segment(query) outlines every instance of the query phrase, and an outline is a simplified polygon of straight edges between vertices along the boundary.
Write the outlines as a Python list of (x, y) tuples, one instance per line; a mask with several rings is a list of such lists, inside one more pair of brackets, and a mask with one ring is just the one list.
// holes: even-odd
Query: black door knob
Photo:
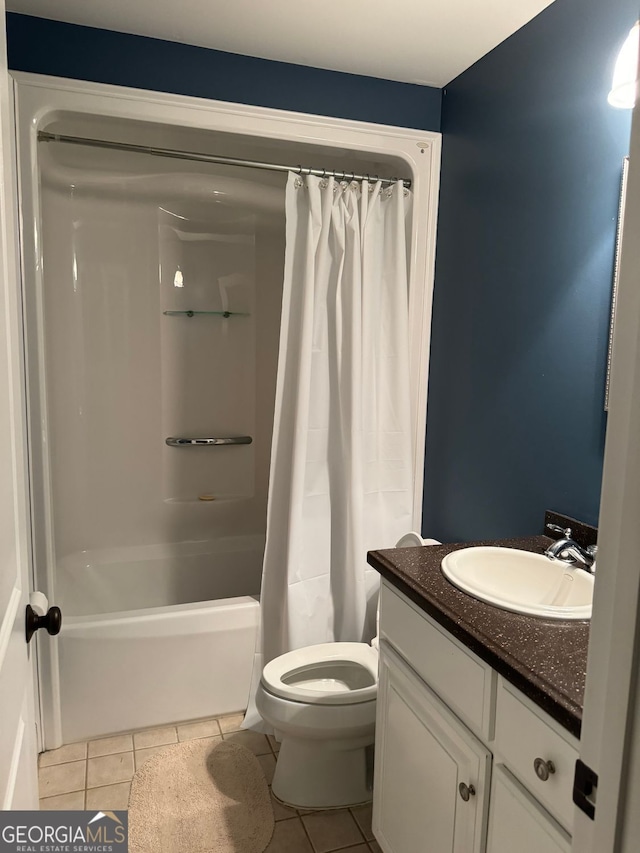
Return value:
[(40, 617), (29, 603), (26, 607), (26, 642), (29, 643), (34, 633), (41, 628), (45, 628), (49, 635), (56, 635), (60, 632), (62, 621), (62, 617), (61, 610), (55, 606), (50, 607), (46, 615)]

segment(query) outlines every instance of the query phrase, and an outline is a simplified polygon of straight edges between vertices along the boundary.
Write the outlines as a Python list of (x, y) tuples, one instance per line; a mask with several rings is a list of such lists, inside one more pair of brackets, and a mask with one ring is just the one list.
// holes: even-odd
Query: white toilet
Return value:
[[(375, 641), (372, 646), (362, 643), (337, 642), (309, 646), (282, 655), (265, 665), (256, 696), (257, 709), (265, 721), (272, 726), (281, 742), (272, 789), (277, 798), (293, 806), (308, 808), (336, 808), (368, 802), (372, 795), (373, 750), (378, 680), (378, 654)], [(415, 532), (400, 538), (397, 547), (424, 545), (434, 540), (424, 540)]]

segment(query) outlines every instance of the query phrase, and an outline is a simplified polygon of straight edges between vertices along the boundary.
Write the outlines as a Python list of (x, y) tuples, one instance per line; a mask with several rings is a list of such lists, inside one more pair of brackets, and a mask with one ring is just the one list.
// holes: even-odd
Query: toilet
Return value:
[[(377, 640), (369, 644), (353, 642), (336, 642), (313, 645), (283, 654), (265, 665), (256, 695), (256, 707), (263, 719), (272, 726), (281, 745), (272, 786), (273, 794), (283, 802), (299, 808), (319, 809), (352, 806), (370, 801), (372, 794), (373, 749), (378, 681), (378, 663)], [(416, 533), (408, 533), (399, 540), (396, 548), (431, 544), (435, 540), (425, 540)]]

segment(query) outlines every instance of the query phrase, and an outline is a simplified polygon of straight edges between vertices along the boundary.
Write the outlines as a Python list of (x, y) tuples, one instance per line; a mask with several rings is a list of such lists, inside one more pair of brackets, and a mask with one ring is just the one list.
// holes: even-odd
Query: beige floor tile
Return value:
[(217, 720), (213, 719), (211, 720), (204, 720), (177, 726), (177, 735), (180, 742), (196, 739), (220, 735), (220, 729)]
[(339, 853), (369, 853), (370, 849), (369, 844), (363, 843), (355, 846), (351, 846), (347, 848), (341, 848)]
[(85, 806), (85, 790), (64, 794), (41, 799), (39, 804), (41, 810), (84, 810)]
[(134, 761), (133, 752), (127, 752), (88, 759), (87, 782), (87, 788), (102, 787), (132, 780), (134, 772)]
[(131, 751), (133, 748), (133, 740), (131, 734), (127, 734), (104, 738), (89, 742), (88, 749), (88, 757), (90, 758)]
[(153, 729), (146, 730), (134, 733), (134, 745), (135, 749), (140, 749), (169, 744), (178, 742), (176, 726), (166, 726)]
[(137, 771), (147, 759), (167, 748), (166, 746), (157, 746), (155, 747), (151, 747), (144, 749), (135, 750), (134, 754), (135, 768)]
[(226, 741), (233, 742), (245, 747), (251, 751), (256, 755), (273, 755), (268, 740), (265, 735), (251, 731), (245, 730), (222, 734)]
[(382, 850), (377, 841), (374, 840), (369, 843), (370, 850), (374, 853), (382, 853)]
[(272, 735), (268, 735), (268, 740), (270, 745), (273, 752), (277, 754), (280, 749), (280, 742), (275, 739)]
[(54, 796), (83, 790), (85, 786), (87, 761), (78, 761), (39, 768), (39, 792), (42, 799)]
[(367, 841), (374, 840), (374, 836), (371, 829), (372, 819), (372, 804), (368, 804), (350, 809), (364, 836)]
[(244, 714), (234, 714), (232, 715), (228, 715), (218, 718), (218, 722), (222, 733), (230, 732), (239, 730), (244, 719)]
[(103, 811), (108, 810), (126, 810), (128, 807), (128, 801), (131, 784), (130, 782), (124, 782), (122, 783), (89, 789), (86, 794), (86, 808), (90, 810), (94, 809)]
[(86, 759), (87, 755), (87, 742), (82, 742), (65, 745), (57, 749), (42, 753), (39, 758), (39, 766), (44, 767)]
[(272, 753), (256, 756), (259, 762), (263, 771), (267, 784), (271, 785), (276, 766), (276, 760)]
[[(136, 770), (140, 769), (146, 760), (154, 755), (174, 746), (176, 744), (168, 744), (166, 745), (135, 750), (134, 754)], [(221, 735), (217, 735), (209, 738), (198, 738), (199, 741), (208, 743), (212, 746), (223, 741)]]
[(314, 853), (299, 818), (280, 821), (276, 823), (272, 840), (266, 849), (264, 853)]
[(301, 817), (316, 853), (328, 853), (352, 845), (364, 842), (363, 836), (355, 820), (349, 811), (342, 810), (319, 812)]
[(275, 821), (277, 821), (298, 817), (296, 809), (293, 808), (282, 803), (271, 793), (271, 798)]

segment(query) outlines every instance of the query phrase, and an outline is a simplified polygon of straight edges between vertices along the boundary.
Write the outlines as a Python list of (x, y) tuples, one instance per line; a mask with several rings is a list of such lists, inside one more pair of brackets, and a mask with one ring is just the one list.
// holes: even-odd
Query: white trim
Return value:
[[(31, 457), (32, 478), (44, 482), (45, 547), (46, 578), (39, 576), (37, 584), (52, 602), (55, 598), (53, 567), (53, 522), (48, 461), (42, 445), (46, 435), (46, 393), (44, 371), (41, 263), (33, 263), (40, 253), (38, 224), (40, 207), (37, 153), (37, 131), (63, 116), (87, 115), (200, 129), (309, 146), (364, 152), (377, 160), (392, 159), (406, 163), (406, 177), (411, 177), (414, 199), (411, 240), (409, 296), (410, 318), (410, 382), (415, 392), (412, 403), (414, 462), (414, 528), (421, 529), (428, 367), (435, 256), (435, 239), (442, 134), (237, 104), (22, 73), (13, 73), (15, 81), (23, 243), (23, 269), (27, 288), (35, 283), (35, 293), (26, 294), (27, 366), (37, 364), (39, 390), (34, 390), (33, 373), (26, 375), (30, 394)], [(48, 713), (42, 721), (47, 749), (61, 744), (60, 715)], [(57, 689), (55, 676), (57, 645), (51, 642), (48, 662), (43, 661), (44, 690), (55, 696)], [(43, 500), (34, 493), (33, 501)]]
[(8, 777), (8, 781), (2, 806), (2, 811), (12, 810), (16, 785), (21, 762), (26, 724), (24, 719), (21, 715), (19, 722)]
[(6, 610), (3, 618), (0, 624), (0, 668), (1, 668), (7, 654), (8, 645), (17, 619), (18, 609), (23, 596), (23, 591), (18, 585), (14, 585), (13, 589), (9, 598)]
[[(433, 235), (432, 239), (425, 239), (423, 247), (418, 248), (419, 239), (414, 241), (411, 263), (412, 278), (419, 268), (423, 270), (424, 284), (422, 288), (410, 285), (410, 320), (412, 324), (411, 359), (411, 387), (414, 391), (413, 401), (415, 405), (414, 418), (414, 510), (413, 529), (420, 532), (422, 525), (426, 429), (431, 327), (435, 271), (436, 238), (440, 179), (441, 137), (439, 133), (430, 146), (432, 166), (437, 165), (430, 177), (424, 209), (424, 219), (417, 227), (424, 227), (424, 234)], [(418, 213), (415, 208), (422, 202), (417, 197), (414, 190), (414, 217)], [(431, 532), (426, 530), (426, 537), (431, 536)]]
[[(17, 82), (19, 91), (26, 87), (54, 92), (49, 104), (42, 98), (40, 116), (46, 115), (54, 105), (55, 95), (76, 95), (111, 99), (115, 102), (107, 111), (102, 104), (99, 110), (90, 110), (87, 114), (148, 120), (147, 108), (158, 114), (160, 123), (164, 123), (165, 110), (196, 110), (206, 115), (193, 116), (186, 126), (197, 128), (207, 127), (229, 130), (260, 138), (267, 136), (286, 139), (289, 135), (279, 135), (275, 129), (278, 124), (286, 126), (290, 133), (293, 125), (299, 125), (296, 135), (305, 127), (309, 142), (340, 146), (340, 139), (330, 139), (323, 134), (314, 133), (312, 129), (333, 128), (344, 133), (379, 133), (382, 137), (404, 141), (424, 141), (424, 148), (442, 136), (439, 132), (406, 128), (357, 120), (350, 120), (304, 113), (174, 94), (17, 71), (10, 71), (10, 76)], [(257, 127), (255, 121), (273, 123), (273, 129)], [(406, 159), (417, 162), (419, 158), (411, 150)], [(374, 143), (360, 150), (376, 150)], [(145, 113), (140, 113), (139, 108), (143, 104)], [(60, 103), (59, 109), (69, 109)]]

